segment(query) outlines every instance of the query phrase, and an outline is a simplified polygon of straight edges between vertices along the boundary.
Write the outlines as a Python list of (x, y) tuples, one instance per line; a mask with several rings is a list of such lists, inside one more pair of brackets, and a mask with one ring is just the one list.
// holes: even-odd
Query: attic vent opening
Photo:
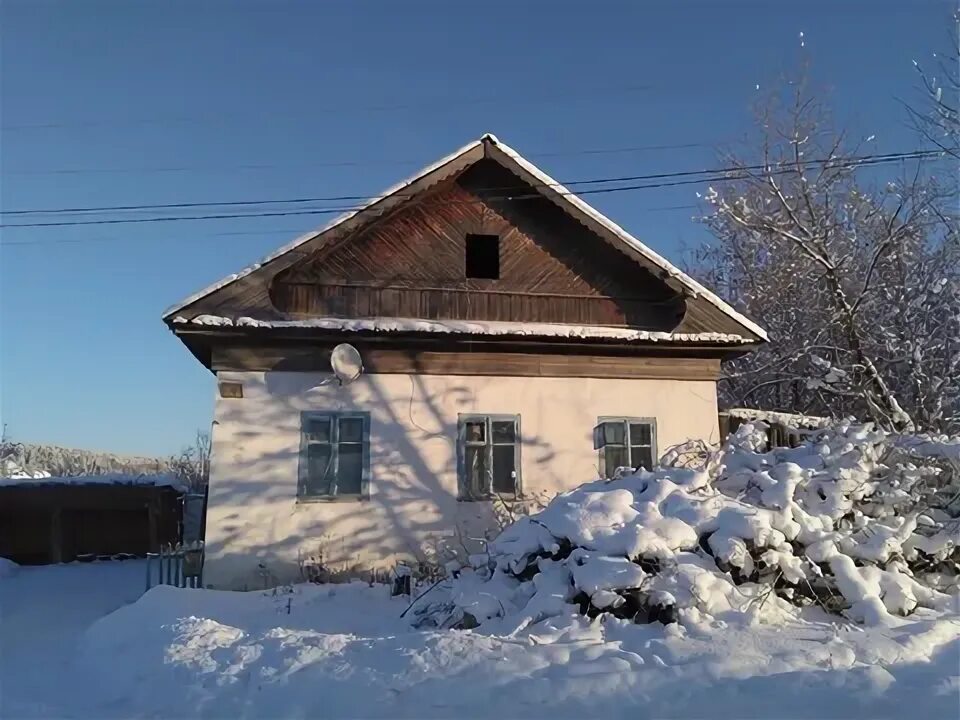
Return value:
[(465, 246), (465, 278), (488, 279), (499, 279), (500, 273), (500, 259), (499, 236), (495, 235), (475, 234), (467, 234)]

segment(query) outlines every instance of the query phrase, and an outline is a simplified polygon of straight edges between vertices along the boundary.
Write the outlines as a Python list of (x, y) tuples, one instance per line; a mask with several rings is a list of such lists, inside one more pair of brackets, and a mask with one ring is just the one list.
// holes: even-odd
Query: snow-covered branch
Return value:
[[(802, 95), (802, 84), (791, 85), (789, 102), (763, 107), (756, 153), (726, 157), (735, 179), (703, 195), (711, 211), (704, 220), (717, 239), (699, 254), (697, 272), (749, 315), (757, 318), (771, 333), (772, 342), (762, 350), (728, 365), (723, 390), (727, 403), (834, 416), (854, 415), (871, 419), (887, 428), (956, 429), (960, 410), (958, 342), (960, 335), (960, 235), (952, 183), (942, 180), (936, 164), (901, 167), (902, 177), (894, 176), (877, 187), (877, 169), (862, 167), (858, 148), (844, 145), (843, 134), (830, 129), (824, 107)], [(761, 160), (766, 170), (754, 169)]]

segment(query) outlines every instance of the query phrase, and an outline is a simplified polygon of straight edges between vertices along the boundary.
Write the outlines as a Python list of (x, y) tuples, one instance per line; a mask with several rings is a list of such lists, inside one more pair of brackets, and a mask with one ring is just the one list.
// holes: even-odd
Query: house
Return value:
[[(649, 466), (669, 446), (693, 439), (718, 441), (716, 383), (721, 359), (749, 351), (766, 339), (763, 330), (494, 137), (486, 134), (358, 208), (170, 308), (163, 319), (197, 359), (218, 376), (207, 521), (207, 581), (215, 587), (250, 588), (293, 579), (313, 565), (346, 572), (392, 567), (397, 560), (424, 557), (440, 547), (467, 547), (516, 503), (533, 503), (624, 466)], [(365, 371), (355, 383), (331, 383), (330, 350), (345, 341), (359, 350)]]

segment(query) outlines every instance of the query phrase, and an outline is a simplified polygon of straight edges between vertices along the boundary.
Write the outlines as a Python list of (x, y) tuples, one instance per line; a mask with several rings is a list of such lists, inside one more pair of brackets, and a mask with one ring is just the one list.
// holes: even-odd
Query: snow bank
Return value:
[(91, 623), (125, 604), (135, 601), (143, 592), (146, 560), (128, 560), (105, 562), (70, 563), (42, 566), (22, 566), (0, 580), (0, 718), (50, 718), (105, 717), (103, 712), (78, 713), (78, 700), (87, 690), (82, 677), (83, 669), (74, 666), (77, 660), (77, 640)]
[(705, 456), (697, 467), (663, 467), (607, 481), (592, 482), (559, 496), (540, 512), (511, 524), (489, 546), (489, 553), (453, 581), (452, 602), (421, 609), (425, 622), (442, 626), (495, 621), (514, 631), (564, 612), (572, 602), (590, 617), (602, 612), (642, 623), (654, 619), (694, 624), (710, 619), (737, 622), (768, 621), (794, 616), (797, 606), (814, 605), (864, 624), (889, 625), (921, 608), (943, 613), (956, 604), (960, 571), (960, 522), (939, 499), (957, 493), (960, 477), (936, 465), (916, 465), (919, 447), (930, 457), (944, 457), (955, 440), (925, 438), (902, 453), (904, 440), (867, 426), (844, 423), (814, 432), (803, 446), (763, 453), (765, 423), (749, 423), (741, 426), (722, 449)]
[[(904, 626), (856, 632), (827, 623), (809, 621), (778, 627), (702, 624), (691, 630), (677, 625), (639, 625), (607, 615), (590, 620), (550, 595), (564, 586), (569, 570), (543, 560), (545, 568), (534, 578), (538, 606), (548, 619), (515, 634), (477, 630), (414, 630), (399, 615), (407, 604), (381, 585), (295, 586), (273, 593), (236, 593), (155, 588), (136, 602), (96, 622), (81, 639), (77, 663), (85, 690), (69, 698), (71, 715), (102, 717), (368, 717), (391, 718), (510, 717), (542, 718), (729, 717), (781, 717), (788, 706), (792, 717), (895, 717), (908, 700), (913, 711), (946, 718), (955, 708), (959, 625), (927, 614)], [(612, 570), (583, 578), (605, 586), (603, 578), (622, 577), (624, 563), (599, 559), (598, 565)], [(583, 555), (583, 569), (598, 559)]]
[(11, 560), (0, 556), (0, 579), (12, 576), (20, 566)]
[[(849, 422), (817, 430), (802, 447), (763, 452), (763, 424), (747, 423), (720, 449), (683, 468), (664, 462), (657, 470), (589, 483), (556, 498), (539, 513), (512, 523), (467, 568), (459, 568), (410, 607), (383, 585), (298, 585), (265, 592), (237, 593), (157, 587), (142, 595), (142, 563), (91, 563), (20, 569), (0, 583), (0, 661), (4, 715), (20, 717), (357, 717), (406, 718), (492, 717), (559, 718), (711, 717), (888, 718), (902, 717), (904, 707), (923, 717), (955, 717), (960, 683), (960, 617), (957, 610), (958, 526), (949, 503), (959, 489), (949, 450), (954, 441), (924, 438), (921, 445)], [(672, 462), (691, 453), (671, 452)]]
[[(906, 706), (921, 717), (954, 717), (960, 680), (960, 625), (955, 617), (920, 609), (894, 627), (856, 628), (831, 622), (814, 608), (789, 623), (750, 625), (714, 621), (639, 625), (606, 612), (591, 620), (561, 598), (569, 592), (571, 569), (543, 559), (543, 568), (530, 583), (513, 579), (515, 586), (536, 585), (539, 610), (547, 619), (511, 634), (492, 620), (471, 631), (411, 628), (406, 599), (391, 598), (387, 586), (347, 585), (300, 585), (267, 592), (237, 593), (157, 587), (144, 594), (142, 561), (28, 567), (0, 584), (0, 675), (3, 717), (31, 718), (242, 717), (486, 718), (625, 718), (783, 717), (786, 707), (792, 718), (896, 718)], [(583, 552), (575, 574), (598, 559)], [(447, 598), (451, 588), (445, 581), (430, 594)], [(615, 578), (625, 565), (614, 561)]]

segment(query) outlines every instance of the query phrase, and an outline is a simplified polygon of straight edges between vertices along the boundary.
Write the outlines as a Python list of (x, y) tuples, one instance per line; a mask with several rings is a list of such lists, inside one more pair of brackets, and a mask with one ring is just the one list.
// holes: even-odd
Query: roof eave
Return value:
[(678, 347), (693, 349), (720, 349), (738, 352), (754, 349), (763, 343), (746, 338), (738, 340), (724, 340), (668, 338), (652, 339), (626, 339), (621, 337), (552, 335), (461, 332), (455, 331), (439, 332), (408, 330), (347, 329), (317, 327), (270, 327), (239, 325), (199, 325), (167, 322), (168, 326), (177, 337), (240, 338), (291, 340), (323, 339), (404, 340), (415, 339), (427, 342), (445, 340), (467, 343), (523, 344), (544, 345), (565, 345), (579, 346), (592, 344), (635, 348)]

